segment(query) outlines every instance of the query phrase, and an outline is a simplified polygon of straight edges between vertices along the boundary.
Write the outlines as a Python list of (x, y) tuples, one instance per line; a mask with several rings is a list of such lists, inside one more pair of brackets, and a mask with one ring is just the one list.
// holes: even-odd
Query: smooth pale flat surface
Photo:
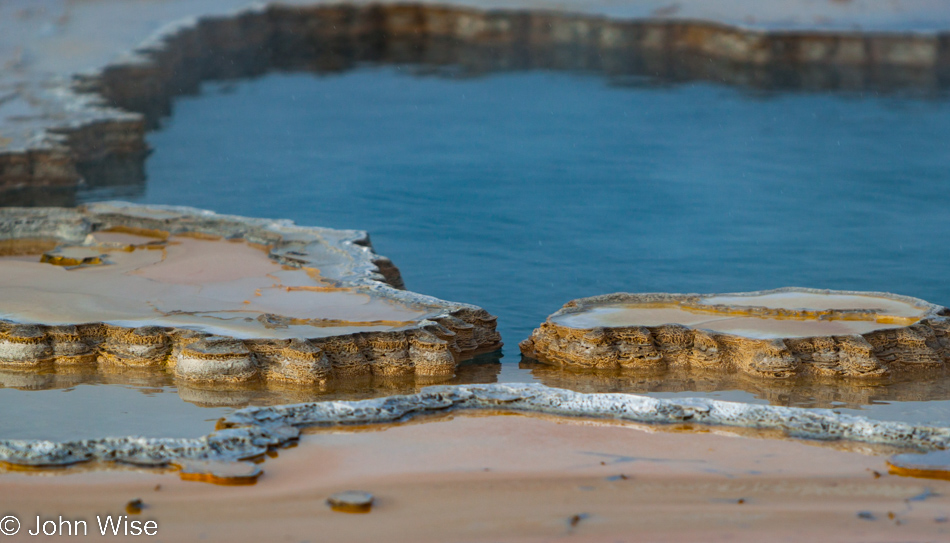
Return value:
[[(316, 541), (328, 537), (334, 541), (454, 542), (503, 541), (751, 541), (939, 541), (950, 536), (950, 524), (936, 521), (950, 508), (950, 482), (887, 476), (883, 458), (784, 440), (742, 438), (720, 433), (650, 432), (643, 427), (513, 416), (459, 416), (455, 418), (386, 428), (370, 428), (305, 435), (300, 445), (263, 462), (264, 474), (254, 486), (228, 487), (180, 481), (176, 475), (141, 472), (90, 472), (53, 476), (13, 473), (0, 474), (0, 507), (33, 529), (36, 515), (95, 521), (95, 514), (121, 514), (127, 501), (141, 497), (146, 507), (137, 519), (158, 521), (161, 541)], [(361, 515), (334, 513), (324, 502), (330, 494), (347, 490), (365, 490), (376, 497), (372, 513)], [(877, 520), (861, 520), (856, 513), (869, 510)], [(11, 541), (31, 540), (22, 533)]]
[(895, 327), (894, 323), (880, 323), (875, 321), (843, 320), (818, 320), (776, 319), (760, 317), (735, 317), (678, 307), (666, 307), (660, 308), (630, 304), (617, 304), (597, 307), (581, 312), (552, 317), (552, 322), (572, 328), (585, 329), (600, 327), (655, 326), (666, 324), (681, 324), (689, 327), (727, 333), (759, 339), (790, 337), (808, 337), (824, 335), (842, 335), (861, 334), (875, 330)]
[(45, 390), (18, 390), (9, 388), (9, 372), (0, 376), (4, 386), (0, 391), (0, 412), (20, 414), (0, 419), (0, 439), (29, 439), (63, 441), (132, 435), (150, 437), (196, 438), (212, 432), (216, 420), (234, 410), (226, 407), (206, 408), (181, 400), (170, 380), (150, 386), (127, 384), (123, 385), (95, 386), (89, 383), (63, 389)]
[[(240, 338), (312, 338), (370, 330), (386, 330), (408, 325), (428, 314), (424, 311), (356, 292), (331, 289), (317, 277), (318, 271), (289, 268), (269, 259), (266, 250), (241, 242), (175, 236), (162, 248), (137, 248), (131, 252), (102, 246), (95, 253), (104, 253), (111, 264), (71, 269), (41, 262), (38, 255), (0, 257), (0, 317), (17, 322), (52, 325), (102, 322), (129, 327), (152, 325), (177, 327)], [(257, 318), (266, 314), (296, 319), (281, 327), (267, 326)], [(99, 242), (129, 243), (129, 235), (102, 234)], [(140, 237), (140, 247), (157, 240)]]
[(885, 315), (904, 317), (911, 317), (923, 315), (924, 309), (914, 304), (888, 298), (873, 296), (833, 294), (815, 294), (796, 292), (781, 292), (755, 296), (716, 296), (702, 299), (699, 303), (711, 305), (744, 306), (793, 309), (800, 310), (815, 310), (870, 309), (879, 310)]

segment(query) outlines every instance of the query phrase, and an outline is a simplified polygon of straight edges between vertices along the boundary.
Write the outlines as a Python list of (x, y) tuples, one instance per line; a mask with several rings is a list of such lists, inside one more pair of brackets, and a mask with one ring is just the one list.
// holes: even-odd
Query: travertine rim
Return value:
[(459, 361), (502, 347), (499, 335), (495, 330), (495, 317), (475, 306), (446, 301), (396, 288), (403, 285), (398, 270), (389, 260), (374, 253), (365, 232), (295, 226), (290, 222), (221, 215), (193, 208), (162, 206), (140, 206), (115, 202), (88, 205), (82, 208), (0, 208), (0, 240), (46, 239), (81, 245), (90, 232), (119, 228), (181, 233), (196, 233), (246, 241), (270, 247), (269, 258), (290, 267), (319, 269), (321, 279), (333, 286), (423, 311), (424, 318), (386, 331), (368, 331), (316, 338), (275, 339), (271, 338), (225, 338), (198, 331), (164, 326), (123, 327), (116, 324), (79, 322), (53, 326), (15, 320), (0, 320), (0, 368), (35, 372), (80, 364), (93, 364), (167, 371), (179, 379), (224, 385), (256, 380), (273, 380), (309, 385), (334, 377), (365, 375), (452, 375)]
[[(203, 80), (257, 76), (269, 70), (342, 70), (363, 62), (422, 63), (437, 70), (455, 66), (474, 73), (520, 69), (557, 69), (601, 73), (609, 77), (655, 77), (672, 82), (700, 80), (758, 88), (874, 90), (911, 89), (931, 95), (946, 88), (950, 57), (948, 33), (761, 30), (709, 21), (652, 19), (631, 20), (540, 10), (481, 10), (470, 7), (407, 3), (393, 4), (286, 6), (278, 4), (262, 5), (223, 16), (186, 19), (164, 27), (118, 61), (102, 69), (76, 75), (72, 81), (47, 82), (29, 98), (44, 114), (32, 130), (11, 130), (15, 137), (0, 153), (0, 190), (32, 190), (38, 187), (73, 187), (89, 171), (91, 177), (126, 175), (142, 166), (146, 153), (145, 130), (169, 112), (174, 96), (195, 91)], [(28, 201), (37, 196), (31, 194), (16, 196)]]
[(240, 410), (222, 419), (216, 431), (204, 437), (193, 439), (165, 439), (132, 437), (95, 439), (65, 442), (10, 440), (0, 441), (0, 461), (19, 466), (61, 466), (90, 461), (115, 462), (150, 467), (159, 467), (189, 460), (237, 461), (262, 455), (271, 448), (284, 445), (298, 438), (302, 428), (317, 426), (339, 426), (393, 423), (428, 414), (442, 413), (452, 410), (485, 410), (501, 412), (601, 418), (607, 420), (655, 424), (687, 423), (779, 431), (790, 437), (830, 441), (838, 440), (909, 448), (924, 451), (946, 448), (950, 443), (950, 428), (921, 426), (897, 422), (876, 421), (826, 410), (757, 405), (697, 398), (662, 399), (626, 394), (585, 394), (533, 384), (506, 384), (445, 386), (428, 387), (416, 394), (357, 401), (316, 402), (272, 407), (253, 407)]
[[(540, 361), (560, 366), (648, 371), (683, 370), (698, 373), (743, 373), (758, 377), (781, 379), (802, 376), (836, 379), (845, 378), (879, 378), (893, 373), (942, 371), (950, 358), (950, 324), (945, 308), (916, 298), (879, 292), (839, 291), (790, 287), (775, 290), (722, 294), (617, 293), (573, 300), (553, 314), (520, 345), (523, 355)], [(890, 326), (860, 334), (801, 336), (760, 339), (674, 323), (655, 325), (604, 326), (576, 328), (559, 323), (558, 318), (613, 304), (683, 304), (696, 308), (701, 300), (716, 297), (752, 297), (780, 293), (798, 293), (821, 295), (873, 296), (910, 304), (920, 309), (919, 317), (900, 319)], [(707, 305), (702, 310), (732, 315), (797, 320), (887, 318), (870, 310), (805, 310), (744, 306)]]

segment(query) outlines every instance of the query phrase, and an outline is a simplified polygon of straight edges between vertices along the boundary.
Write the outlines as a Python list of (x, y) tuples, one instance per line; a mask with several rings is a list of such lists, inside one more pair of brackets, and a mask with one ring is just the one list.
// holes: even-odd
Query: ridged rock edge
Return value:
[[(886, 293), (790, 288), (744, 293), (714, 294), (619, 293), (573, 300), (554, 313), (519, 346), (523, 355), (541, 362), (564, 367), (619, 369), (642, 371), (684, 370), (699, 373), (741, 373), (764, 378), (789, 378), (799, 376), (834, 379), (849, 378), (878, 378), (901, 372), (937, 372), (943, 370), (950, 359), (950, 322), (946, 308), (915, 298)], [(784, 292), (798, 292), (812, 294), (867, 295), (883, 297), (920, 306), (925, 313), (913, 324), (852, 335), (770, 339), (756, 339), (679, 325), (573, 328), (553, 322), (557, 317), (583, 312), (600, 305), (630, 303), (693, 303), (702, 298), (717, 296), (758, 296)], [(790, 317), (799, 312), (758, 307), (724, 308), (736, 315)], [(806, 318), (819, 319), (838, 310), (821, 312), (800, 312)]]
[(442, 413), (454, 410), (469, 410), (593, 418), (624, 422), (656, 424), (697, 424), (779, 431), (792, 438), (831, 441), (849, 441), (927, 451), (946, 448), (950, 443), (950, 428), (918, 426), (897, 422), (876, 421), (826, 410), (757, 405), (696, 398), (660, 399), (628, 394), (585, 394), (533, 384), (505, 384), (444, 386), (428, 387), (415, 394), (356, 401), (331, 401), (267, 407), (252, 407), (237, 411), (219, 421), (218, 430), (204, 437), (191, 439), (167, 439), (132, 437), (95, 439), (66, 442), (7, 440), (0, 441), (0, 461), (21, 466), (44, 467), (64, 466), (87, 461), (114, 462), (147, 467), (161, 467), (187, 460), (237, 461), (257, 457), (271, 449), (295, 441), (305, 427), (381, 424), (405, 421), (417, 416)]
[(181, 233), (197, 233), (269, 246), (269, 258), (283, 265), (320, 269), (321, 278), (335, 287), (345, 288), (425, 311), (432, 316), (395, 330), (362, 332), (312, 339), (232, 339), (180, 328), (153, 326), (130, 328), (100, 323), (77, 323), (64, 327), (0, 320), (0, 367), (7, 370), (42, 371), (80, 364), (95, 364), (169, 372), (179, 379), (211, 385), (232, 385), (258, 380), (287, 382), (308, 385), (334, 378), (361, 375), (452, 375), (459, 361), (502, 347), (495, 327), (495, 317), (475, 306), (445, 301), (403, 290), (398, 269), (387, 259), (374, 253), (366, 232), (297, 226), (290, 222), (222, 215), (192, 208), (164, 206), (141, 206), (109, 201), (76, 208), (0, 208), (0, 241), (23, 239), (81, 244), (91, 232), (119, 227)]

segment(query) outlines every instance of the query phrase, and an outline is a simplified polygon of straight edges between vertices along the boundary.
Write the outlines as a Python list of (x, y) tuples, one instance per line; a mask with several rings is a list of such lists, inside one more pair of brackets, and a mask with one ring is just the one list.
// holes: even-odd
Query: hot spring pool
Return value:
[[(568, 375), (520, 358), (516, 344), (569, 299), (617, 291), (722, 292), (759, 290), (787, 286), (894, 292), (950, 305), (950, 253), (943, 248), (950, 235), (950, 194), (941, 184), (950, 182), (950, 101), (937, 97), (844, 93), (764, 92), (705, 83), (662, 85), (640, 80), (623, 83), (579, 72), (508, 72), (472, 78), (428, 76), (411, 67), (366, 67), (334, 75), (274, 74), (250, 80), (206, 83), (198, 96), (177, 99), (173, 116), (147, 138), (154, 151), (146, 163), (147, 183), (133, 202), (193, 206), (230, 214), (288, 218), (302, 224), (369, 230), (377, 252), (393, 259), (410, 290), (482, 306), (497, 316), (505, 347), (502, 356), (483, 356), (479, 380), (532, 381), (589, 391), (623, 391), (834, 408), (879, 418), (946, 425), (950, 419), (950, 379), (831, 389), (748, 382), (675, 382), (608, 374)], [(0, 389), (0, 405), (14, 401), (11, 390)], [(86, 199), (111, 199), (114, 194), (97, 192)]]

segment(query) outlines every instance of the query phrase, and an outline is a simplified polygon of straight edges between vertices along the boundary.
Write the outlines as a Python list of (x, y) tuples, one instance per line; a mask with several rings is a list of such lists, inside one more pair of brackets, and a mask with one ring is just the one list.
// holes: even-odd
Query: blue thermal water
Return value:
[[(409, 289), (447, 299), (475, 303), (498, 315), (505, 346), (499, 381), (526, 381), (538, 378), (520, 359), (516, 345), (545, 317), (572, 298), (618, 291), (729, 292), (791, 286), (896, 292), (950, 305), (949, 212), (950, 102), (906, 97), (827, 93), (758, 93), (708, 84), (655, 87), (618, 87), (599, 77), (565, 73), (530, 72), (461, 79), (413, 76), (406, 68), (364, 68), (337, 75), (275, 74), (248, 81), (204, 84), (202, 95), (176, 100), (174, 114), (148, 139), (155, 151), (147, 163), (147, 187), (139, 202), (196, 206), (232, 214), (293, 219), (301, 224), (369, 230), (376, 249), (399, 265)], [(868, 401), (872, 416), (931, 422), (950, 419), (950, 402), (892, 404)], [(728, 390), (703, 394), (747, 401), (766, 401), (750, 391)]]
[(950, 304), (950, 254), (943, 245), (950, 237), (950, 193), (941, 185), (950, 181), (950, 103), (886, 97), (819, 94), (756, 95), (706, 84), (659, 88), (613, 88), (600, 78), (558, 73), (518, 73), (463, 80), (409, 77), (395, 68), (357, 70), (340, 76), (274, 75), (233, 85), (207, 85), (203, 96), (179, 100), (166, 126), (148, 137), (156, 152), (148, 161), (148, 186), (141, 202), (198, 206), (225, 213), (290, 218), (302, 224), (369, 230), (377, 251), (392, 258), (401, 269), (408, 288), (447, 299), (475, 303), (498, 315), (509, 360), (519, 342), (547, 315), (572, 298), (617, 291), (723, 292), (791, 286), (896, 292)]

